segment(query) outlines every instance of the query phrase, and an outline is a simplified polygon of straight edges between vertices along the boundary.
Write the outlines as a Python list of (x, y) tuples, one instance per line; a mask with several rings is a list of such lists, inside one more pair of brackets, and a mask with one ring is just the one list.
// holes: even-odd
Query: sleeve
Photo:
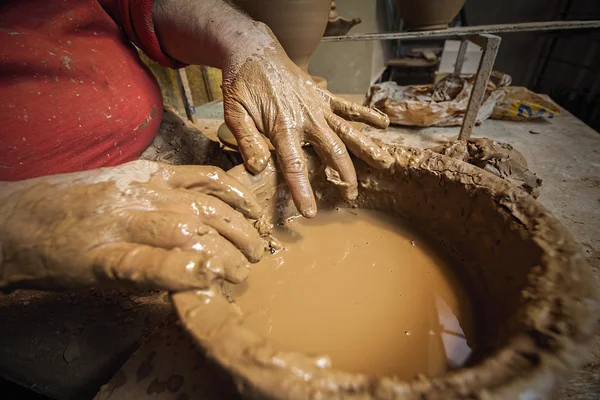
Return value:
[(163, 52), (155, 32), (152, 14), (153, 4), (154, 0), (98, 0), (100, 4), (103, 8), (111, 17), (125, 32), (130, 41), (132, 42), (153, 60), (166, 67), (175, 68), (181, 68), (187, 65), (172, 58)]

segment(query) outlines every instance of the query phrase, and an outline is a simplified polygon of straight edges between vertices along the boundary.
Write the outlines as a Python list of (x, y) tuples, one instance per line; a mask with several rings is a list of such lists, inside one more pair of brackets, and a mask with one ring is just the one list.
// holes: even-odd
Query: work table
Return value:
[[(179, 400), (199, 398), (208, 399), (237, 399), (232, 383), (220, 374), (209, 361), (194, 351), (194, 345), (178, 324), (165, 293), (133, 293), (126, 291), (96, 291), (33, 296), (15, 306), (6, 298), (0, 298), (0, 318), (9, 326), (0, 333), (0, 372), (10, 371), (28, 386), (37, 381), (35, 389), (62, 397), (78, 393), (77, 398), (90, 397), (109, 376), (114, 377), (100, 392), (98, 399), (155, 398)], [(523, 122), (488, 120), (474, 129), (473, 137), (485, 137), (510, 144), (524, 155), (531, 171), (543, 180), (538, 201), (563, 223), (581, 245), (588, 258), (596, 283), (600, 288), (600, 135), (564, 109), (560, 117), (550, 120)], [(418, 129), (393, 126), (384, 131), (368, 129), (368, 134), (387, 144), (427, 148), (457, 137), (459, 128), (432, 128)], [(595, 399), (600, 391), (600, 338), (596, 338), (588, 362), (557, 395), (557, 399)], [(223, 121), (222, 104), (213, 103), (198, 108), (198, 128), (210, 138), (216, 138), (216, 130)], [(51, 380), (40, 370), (43, 366), (61, 379)], [(22, 338), (21, 346), (14, 347), (14, 337)], [(344, 96), (360, 103), (363, 96)], [(31, 371), (31, 366), (37, 366), (38, 371)]]

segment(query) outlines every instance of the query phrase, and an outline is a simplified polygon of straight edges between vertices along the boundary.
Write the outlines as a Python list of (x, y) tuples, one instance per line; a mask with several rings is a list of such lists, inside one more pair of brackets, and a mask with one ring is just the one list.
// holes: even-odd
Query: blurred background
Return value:
[[(552, 32), (533, 32), (500, 34), (502, 41), (495, 64), (494, 69), (511, 76), (513, 85), (527, 87), (535, 92), (549, 94), (555, 101), (596, 130), (600, 129), (600, 31), (575, 30)], [(432, 83), (452, 71), (460, 42), (437, 39), (402, 42), (398, 40), (321, 43), (313, 54), (309, 66), (309, 73), (325, 78), (331, 91), (335, 93), (365, 94), (371, 84), (392, 79), (401, 85)], [(525, 22), (600, 19), (600, 0), (488, 0), (484, 1), (468, 0), (450, 26), (469, 26)], [(405, 26), (395, 0), (336, 0), (335, 5), (337, 14), (346, 19), (360, 18), (361, 22), (350, 29), (349, 34), (384, 32), (403, 30)], [(195, 107), (222, 99), (220, 70), (192, 65), (185, 68)], [(176, 72), (162, 67), (142, 55), (143, 59), (151, 68), (160, 83), (166, 102), (186, 115)], [(462, 73), (466, 75), (475, 73), (481, 49), (470, 43)]]

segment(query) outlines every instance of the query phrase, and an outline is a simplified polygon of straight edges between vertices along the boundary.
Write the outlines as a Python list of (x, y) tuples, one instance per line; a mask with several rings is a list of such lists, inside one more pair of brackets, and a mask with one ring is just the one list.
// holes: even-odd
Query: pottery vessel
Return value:
[(399, 9), (400, 15), (407, 25), (407, 29), (414, 30), (423, 30), (446, 29), (448, 25), (459, 12), (464, 5), (465, 0), (395, 0)]
[(327, 24), (324, 36), (343, 36), (347, 34), (352, 27), (356, 25), (361, 23), (361, 18), (345, 18), (339, 15), (336, 9), (337, 7), (336, 2), (332, 0)]
[(237, 5), (254, 19), (262, 22), (269, 26), (292, 61), (306, 72), (307, 70), (309, 59), (323, 36), (327, 24), (331, 1), (327, 0), (235, 0), (232, 2)]
[[(599, 304), (593, 278), (579, 247), (561, 224), (530, 195), (506, 181), (479, 168), (431, 151), (395, 148), (395, 164), (387, 171), (375, 171), (360, 161), (355, 162), (359, 183), (359, 196), (353, 206), (375, 209), (406, 218), (463, 260), (456, 273), (471, 294), (478, 340), (473, 359), (463, 367), (435, 377), (420, 376), (411, 381), (374, 377), (337, 370), (317, 357), (287, 351), (245, 327), (241, 315), (219, 290), (173, 294), (173, 301), (185, 326), (200, 347), (233, 377), (239, 390), (245, 397), (263, 399), (380, 399), (487, 399), (550, 398), (572, 370), (582, 365), (598, 326)], [(234, 176), (253, 190), (274, 222), (295, 211), (274, 168), (271, 164), (263, 173), (253, 176), (239, 166), (230, 171)], [(328, 182), (314, 159), (310, 159), (309, 168), (314, 172), (312, 181), (321, 209), (339, 206), (348, 207), (339, 197), (337, 189)]]

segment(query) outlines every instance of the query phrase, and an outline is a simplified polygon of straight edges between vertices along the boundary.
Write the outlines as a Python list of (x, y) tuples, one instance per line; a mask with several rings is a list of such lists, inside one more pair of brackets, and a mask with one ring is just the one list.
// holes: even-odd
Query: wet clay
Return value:
[(215, 167), (195, 166), (172, 166), (146, 161), (136, 161), (119, 166), (76, 173), (50, 176), (16, 182), (0, 182), (0, 289), (30, 288), (49, 289), (123, 285), (157, 289), (178, 290), (208, 287), (217, 277), (240, 283), (248, 274), (250, 262), (256, 262), (262, 257), (264, 246), (258, 231), (246, 218), (261, 219), (262, 211), (253, 194), (225, 172)]
[(536, 174), (529, 170), (525, 157), (517, 150), (513, 148), (510, 144), (497, 142), (487, 138), (473, 138), (475, 139), (451, 141), (430, 150), (469, 163), (485, 170), (505, 179), (529, 193), (535, 198), (539, 197), (542, 180), (536, 176)]
[(207, 137), (200, 128), (193, 124), (186, 118), (182, 118), (172, 106), (164, 105), (162, 121), (157, 134), (149, 146), (142, 154), (139, 159), (164, 163), (172, 165), (211, 165), (227, 170), (240, 163), (232, 161), (227, 152), (222, 150), (219, 143)]
[(371, 210), (339, 208), (331, 211), (321, 211), (315, 219), (294, 218), (274, 230), (273, 235), (283, 247), (254, 266), (248, 279), (240, 285), (229, 285), (229, 294), (240, 308), (247, 327), (289, 350), (329, 357), (333, 368), (377, 376), (395, 376), (401, 379), (411, 379), (420, 374), (437, 377), (449, 368), (462, 366), (471, 353), (473, 329), (468, 299), (441, 254), (401, 219)]
[[(395, 161), (388, 170), (377, 170), (360, 161), (354, 163), (358, 175), (359, 193), (353, 205), (361, 209), (373, 209), (407, 219), (461, 261), (452, 269), (474, 300), (472, 306), (479, 340), (469, 365), (438, 376), (421, 375), (409, 380), (372, 376), (340, 370), (325, 357), (289, 350), (246, 327), (239, 309), (222, 294), (219, 286), (202, 291), (179, 293), (172, 296), (180, 318), (201, 349), (231, 374), (243, 396), (255, 399), (404, 400), (477, 398), (482, 399), (549, 398), (574, 369), (583, 364), (598, 327), (600, 305), (595, 284), (580, 248), (560, 223), (530, 195), (501, 178), (473, 165), (427, 150), (397, 147), (390, 151)], [(260, 204), (270, 205), (266, 212), (276, 221), (290, 211), (288, 198), (280, 196), (285, 185), (274, 169), (266, 169), (264, 174), (253, 176), (236, 168), (231, 173), (257, 195)], [(347, 205), (328, 181), (325, 173), (317, 168), (311, 182), (319, 201), (320, 210)]]
[(331, 4), (331, 8), (328, 16), (328, 20), (325, 32), (323, 36), (343, 36), (347, 34), (352, 27), (362, 22), (360, 18), (345, 18), (340, 16), (336, 9), (337, 7), (336, 2), (332, 0)]

